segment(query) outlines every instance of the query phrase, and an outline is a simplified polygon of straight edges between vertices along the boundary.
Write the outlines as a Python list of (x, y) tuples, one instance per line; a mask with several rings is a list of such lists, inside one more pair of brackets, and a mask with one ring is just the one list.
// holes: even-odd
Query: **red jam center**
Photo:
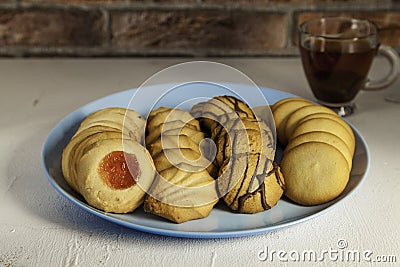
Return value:
[(98, 170), (100, 177), (105, 181), (108, 186), (114, 189), (125, 189), (130, 187), (135, 184), (140, 174), (139, 164), (135, 155), (126, 153), (122, 151), (114, 151), (105, 156), (101, 161), (99, 165)]

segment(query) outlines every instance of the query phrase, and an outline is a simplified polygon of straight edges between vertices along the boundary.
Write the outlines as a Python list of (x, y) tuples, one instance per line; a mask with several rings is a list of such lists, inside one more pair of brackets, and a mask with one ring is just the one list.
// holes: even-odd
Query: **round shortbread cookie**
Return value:
[(300, 123), (309, 119), (318, 118), (328, 118), (338, 122), (339, 123), (344, 126), (352, 138), (355, 143), (355, 139), (354, 134), (351, 128), (346, 121), (345, 121), (340, 117), (336, 114), (324, 113), (313, 113), (315, 114), (311, 114), (305, 117), (300, 121), (298, 122)]
[(298, 97), (290, 97), (288, 98), (284, 98), (279, 100), (270, 106), (271, 110), (271, 111), (275, 111), (278, 106), (282, 105), (282, 104), (290, 101), (305, 100), (305, 99)]
[(318, 131), (329, 132), (337, 136), (343, 140), (349, 149), (352, 156), (354, 153), (355, 143), (352, 137), (348, 132), (344, 126), (338, 122), (328, 118), (316, 118), (310, 119), (299, 123), (295, 130), (293, 132), (290, 141), (296, 137), (302, 134), (310, 132)]
[(349, 177), (349, 168), (346, 160), (340, 151), (333, 146), (325, 143), (317, 142), (308, 142), (300, 145), (292, 149), (282, 158), (281, 165), (281, 170), (285, 179), (285, 195), (295, 202), (304, 205), (317, 205), (325, 203), (339, 196), (343, 191), (347, 184)]
[(273, 112), (273, 116), (275, 121), (276, 129), (278, 137), (278, 141), (285, 146), (287, 142), (285, 134), (285, 126), (289, 115), (296, 110), (302, 107), (310, 105), (314, 105), (308, 101), (304, 99), (293, 99), (292, 101), (288, 101), (278, 106)]
[(305, 106), (298, 109), (290, 114), (286, 122), (285, 129), (285, 135), (286, 139), (290, 140), (290, 137), (298, 122), (305, 117), (312, 114), (317, 113), (328, 113), (337, 116), (337, 114), (332, 110), (326, 107), (317, 105), (312, 105), (308, 106)]
[(317, 142), (321, 142), (329, 144), (333, 146), (339, 150), (343, 155), (346, 158), (350, 171), (352, 167), (352, 155), (349, 149), (342, 139), (338, 137), (332, 133), (319, 131), (314, 132), (310, 132), (302, 134), (291, 140), (288, 144), (285, 149), (284, 154), (286, 154), (295, 147), (301, 144), (314, 141)]

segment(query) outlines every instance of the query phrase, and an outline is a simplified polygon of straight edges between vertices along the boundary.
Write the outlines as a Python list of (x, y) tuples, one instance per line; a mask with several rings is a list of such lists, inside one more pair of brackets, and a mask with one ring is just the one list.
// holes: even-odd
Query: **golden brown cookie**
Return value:
[(165, 135), (166, 132), (170, 130), (174, 130), (174, 131), (185, 128), (189, 128), (197, 132), (200, 130), (194, 126), (190, 124), (188, 124), (180, 120), (175, 120), (177, 121), (171, 121), (164, 123), (159, 124), (153, 128), (149, 127), (147, 127), (148, 131), (146, 137), (146, 143), (152, 143), (160, 137), (162, 132)]
[(286, 123), (290, 114), (296, 110), (302, 107), (306, 106), (313, 105), (312, 103), (307, 100), (299, 98), (300, 99), (294, 99), (290, 101), (285, 102), (280, 105), (274, 110), (273, 111), (273, 115), (275, 122), (276, 129), (278, 137), (278, 140), (281, 144), (286, 145), (288, 140), (287, 139), (285, 135), (285, 133)]
[(245, 102), (234, 97), (232, 96), (227, 95), (223, 96), (218, 96), (213, 98), (224, 103), (234, 110), (241, 118), (247, 117), (248, 118), (255, 118), (255, 116), (252, 110)]
[[(144, 134), (144, 120), (137, 112), (120, 108), (107, 108), (94, 112), (86, 117), (73, 137), (64, 149), (62, 156), (62, 171), (65, 179), (71, 187), (85, 198), (89, 205), (108, 212), (123, 213), (132, 211), (143, 202), (145, 193), (153, 179), (155, 169), (151, 158), (146, 149), (137, 142), (141, 140)], [(133, 170), (129, 169), (127, 162), (133, 162)]]
[(85, 131), (78, 135), (73, 138), (67, 145), (63, 151), (62, 158), (62, 169), (63, 175), (68, 184), (77, 192), (80, 193), (78, 185), (76, 181), (77, 171), (77, 163), (88, 148), (92, 146), (96, 142), (100, 140), (111, 139), (118, 139), (122, 142), (122, 132), (108, 132), (110, 131), (97, 132), (93, 134), (85, 135)]
[(183, 164), (187, 165), (192, 167), (188, 171), (194, 172), (192, 171), (201, 171), (205, 169), (210, 165), (210, 161), (208, 160), (200, 154), (196, 152), (190, 148), (170, 148), (168, 149), (164, 149), (159, 153), (153, 157), (154, 163), (157, 167), (157, 171), (161, 172), (163, 170), (171, 167), (176, 166)]
[(118, 108), (108, 108), (99, 110), (89, 115), (82, 121), (80, 126), (74, 135), (77, 135), (88, 128), (99, 126), (108, 127), (112, 128), (119, 131), (123, 131), (127, 135), (136, 140), (140, 142), (144, 135), (144, 128), (145, 122), (141, 115), (135, 111)]
[(125, 141), (123, 145), (120, 139), (109, 139), (96, 142), (79, 160), (78, 165), (77, 177), (80, 191), (87, 202), (92, 206), (107, 212), (124, 213), (130, 212), (134, 210), (143, 202), (146, 192), (153, 181), (155, 170), (150, 156), (146, 149), (138, 143), (134, 141)]
[(345, 127), (347, 131), (350, 135), (354, 142), (355, 142), (355, 139), (354, 134), (351, 128), (346, 121), (345, 122), (342, 118), (335, 114), (321, 113), (315, 113), (307, 116), (300, 120), (299, 123), (300, 123), (309, 119), (318, 118), (326, 118), (331, 119), (339, 123), (344, 127)]
[(290, 140), (292, 133), (297, 125), (299, 121), (300, 121), (305, 117), (312, 114), (319, 113), (328, 113), (338, 117), (338, 115), (332, 110), (326, 107), (317, 105), (311, 105), (309, 106), (305, 106), (298, 109), (291, 113), (288, 118), (285, 125), (285, 136), (287, 140)]
[(219, 193), (224, 194), (223, 199), (226, 204), (234, 211), (240, 213), (255, 213), (267, 210), (274, 206), (281, 197), (285, 187), (285, 183), (282, 175), (279, 170), (279, 168), (276, 164), (272, 164), (265, 156), (259, 155), (251, 154), (249, 155), (242, 155), (239, 157), (234, 157), (221, 168), (217, 184)]
[[(273, 162), (275, 145), (272, 131), (265, 122), (256, 118), (256, 117), (249, 107), (237, 99), (220, 97), (217, 97), (206, 102), (197, 104), (192, 110), (200, 119), (202, 125), (217, 146), (217, 155), (210, 169), (217, 181), (217, 189), (219, 196), (223, 197), (224, 202), (235, 212), (246, 213), (254, 213), (266, 210), (274, 206), (281, 196), (283, 191), (283, 180), (280, 175), (276, 176), (278, 167), (274, 168)], [(227, 108), (221, 108), (221, 102), (227, 105)], [(218, 177), (215, 176), (216, 170), (218, 169)], [(207, 115), (209, 119), (204, 119)]]
[(279, 106), (283, 104), (284, 103), (292, 101), (305, 100), (304, 98), (296, 97), (289, 97), (287, 98), (283, 98), (279, 100), (273, 104), (271, 106), (271, 111), (274, 112), (277, 108)]
[(202, 126), (202, 129), (209, 132), (215, 128), (219, 125), (223, 125), (230, 121), (238, 118), (242, 118), (246, 117), (251, 118), (255, 118), (254, 114), (250, 107), (245, 103), (231, 96), (217, 96), (205, 102), (198, 103), (192, 107), (191, 112), (194, 117), (198, 118)]
[[(185, 122), (190, 122), (191, 125), (196, 125), (195, 119), (186, 111), (161, 108), (161, 111), (157, 110), (152, 111), (149, 117), (150, 121), (147, 125), (147, 129), (146, 144), (151, 152), (158, 173), (157, 178), (145, 200), (144, 207), (145, 211), (165, 218), (175, 222), (180, 223), (190, 220), (202, 218), (209, 215), (213, 207), (218, 202), (218, 197), (215, 188), (214, 180), (207, 171), (210, 161), (203, 157), (199, 148), (199, 144), (204, 138), (204, 133), (201, 132), (199, 127), (193, 127)], [(172, 115), (176, 123), (166, 122), (168, 117), (166, 114)], [(164, 127), (166, 123), (170, 123), (168, 127)], [(155, 129), (151, 128), (153, 125)]]
[(352, 167), (352, 155), (349, 149), (342, 139), (331, 133), (319, 131), (314, 132), (310, 132), (302, 134), (291, 140), (285, 149), (284, 154), (287, 154), (290, 150), (299, 145), (303, 143), (311, 142), (313, 141), (326, 143), (331, 145), (338, 149), (343, 155), (346, 158), (350, 171)]
[(300, 135), (308, 132), (319, 131), (329, 132), (337, 136), (343, 140), (346, 144), (350, 151), (353, 156), (355, 148), (355, 143), (352, 135), (350, 135), (344, 126), (338, 122), (329, 118), (313, 118), (299, 123), (293, 132), (291, 138), (292, 139)]
[(189, 112), (182, 110), (163, 107), (162, 107), (155, 110), (152, 110), (149, 114), (147, 121), (147, 125), (146, 126), (147, 130), (152, 130), (154, 129), (161, 124), (164, 124), (175, 121), (180, 121), (183, 125), (188, 124), (193, 126), (196, 130), (200, 130), (199, 122), (193, 118)]
[(261, 154), (265, 155), (269, 158), (274, 158), (274, 142), (271, 130), (269, 128), (264, 122), (257, 119), (249, 118), (244, 118), (242, 119), (238, 119), (227, 124), (225, 129), (221, 132), (216, 134), (214, 133), (212, 136), (216, 143), (217, 147), (216, 164), (221, 167), (224, 161), (229, 161), (231, 154)]
[(342, 153), (333, 146), (322, 142), (308, 142), (297, 146), (292, 149), (283, 157), (280, 165), (282, 173), (285, 178), (285, 195), (295, 202), (304, 205), (318, 205), (332, 200), (340, 195), (346, 186), (349, 179), (349, 175), (350, 171), (346, 160)]
[(163, 135), (163, 137), (162, 138), (158, 138), (155, 142), (150, 144), (150, 146), (148, 146), (148, 149), (151, 154), (155, 156), (159, 154), (163, 149), (170, 149), (179, 147), (182, 148), (189, 148), (200, 155), (201, 155), (202, 152), (201, 152), (199, 144), (195, 143), (192, 139), (185, 135)]
[(212, 209), (209, 208), (209, 205), (198, 206), (192, 207), (181, 207), (172, 205), (159, 201), (151, 196), (147, 194), (144, 204), (144, 211), (157, 215), (174, 222), (178, 223), (182, 223), (191, 220), (199, 219), (208, 217)]

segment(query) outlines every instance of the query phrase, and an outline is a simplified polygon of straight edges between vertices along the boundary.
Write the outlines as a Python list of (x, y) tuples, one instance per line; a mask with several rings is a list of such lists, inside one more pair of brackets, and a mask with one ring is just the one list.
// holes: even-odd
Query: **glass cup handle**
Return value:
[(389, 86), (396, 81), (400, 74), (400, 60), (397, 51), (390, 47), (385, 45), (380, 45), (378, 51), (378, 55), (381, 55), (387, 58), (391, 66), (391, 70), (387, 76), (379, 80), (374, 81), (368, 80), (367, 81), (364, 86), (363, 90), (367, 90), (371, 91), (376, 90), (380, 90), (385, 88)]

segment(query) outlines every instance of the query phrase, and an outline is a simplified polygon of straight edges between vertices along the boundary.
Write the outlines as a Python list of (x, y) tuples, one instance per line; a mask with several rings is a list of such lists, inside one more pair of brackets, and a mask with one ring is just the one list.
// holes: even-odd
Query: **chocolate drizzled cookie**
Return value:
[(231, 96), (218, 96), (206, 102), (199, 103), (192, 108), (192, 114), (199, 119), (202, 130), (206, 132), (215, 143), (217, 148), (217, 153), (210, 171), (217, 180), (217, 191), (224, 201), (233, 211), (241, 213), (255, 213), (269, 209), (275, 205), (282, 195), (284, 188), (284, 181), (278, 166), (273, 162), (274, 154), (274, 143), (272, 132), (266, 123), (258, 118), (247, 104), (240, 100)]

